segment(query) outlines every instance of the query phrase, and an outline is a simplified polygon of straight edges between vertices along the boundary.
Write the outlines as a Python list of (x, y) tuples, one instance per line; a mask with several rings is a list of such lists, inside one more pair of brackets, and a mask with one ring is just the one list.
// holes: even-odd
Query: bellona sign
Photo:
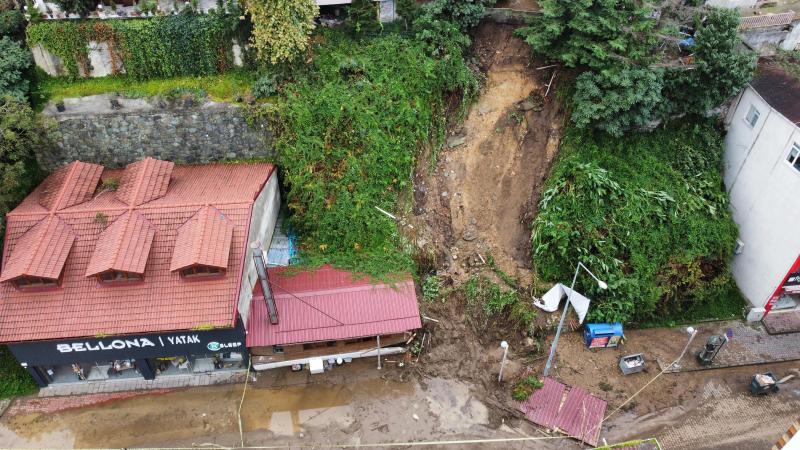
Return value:
[(245, 351), (245, 336), (243, 328), (240, 324), (234, 328), (146, 334), (142, 335), (132, 335), (30, 342), (13, 343), (8, 346), (19, 361), (31, 364), (56, 364), (89, 361), (101, 361), (125, 358), (143, 358), (197, 355), (213, 353)]

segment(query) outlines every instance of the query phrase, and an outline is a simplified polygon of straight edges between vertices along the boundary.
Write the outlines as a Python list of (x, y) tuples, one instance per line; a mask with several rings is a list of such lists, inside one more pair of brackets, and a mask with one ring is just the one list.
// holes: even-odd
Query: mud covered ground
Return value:
[(525, 282), (530, 279), (530, 224), (534, 217), (542, 186), (548, 175), (557, 152), (564, 114), (554, 97), (557, 76), (546, 98), (547, 87), (552, 75), (551, 69), (536, 70), (545, 63), (532, 59), (529, 46), (513, 35), (513, 27), (484, 21), (476, 28), (473, 51), (486, 78), (483, 92), (471, 107), (464, 122), (450, 131), (447, 144), (438, 157), (438, 164), (430, 171), (430, 162), (421, 157), (415, 180), (414, 211), (415, 237), (419, 246), (436, 252), (438, 267), (456, 282), (465, 281), (471, 273), (484, 270), (486, 258), (492, 256), (503, 271)]

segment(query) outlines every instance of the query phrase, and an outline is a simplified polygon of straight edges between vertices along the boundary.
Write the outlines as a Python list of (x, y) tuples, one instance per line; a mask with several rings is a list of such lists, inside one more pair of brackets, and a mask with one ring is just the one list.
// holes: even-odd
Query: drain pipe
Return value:
[(381, 362), (381, 354), (380, 352), (381, 350), (380, 335), (377, 335), (377, 346), (378, 370), (382, 369)]

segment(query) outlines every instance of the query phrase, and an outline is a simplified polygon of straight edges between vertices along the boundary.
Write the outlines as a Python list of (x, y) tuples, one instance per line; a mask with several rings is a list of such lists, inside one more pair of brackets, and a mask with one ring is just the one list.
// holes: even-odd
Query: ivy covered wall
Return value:
[(99, 49), (107, 58), (111, 74), (124, 73), (138, 79), (160, 78), (190, 75), (210, 75), (224, 72), (235, 65), (234, 43), (239, 37), (239, 16), (231, 14), (214, 12), (208, 15), (194, 14), (184, 14), (137, 19), (87, 20), (68, 20), (48, 21), (32, 24), (27, 28), (27, 43), (32, 48), (40, 47), (57, 58), (63, 74), (72, 77), (87, 76), (93, 72), (90, 51)]

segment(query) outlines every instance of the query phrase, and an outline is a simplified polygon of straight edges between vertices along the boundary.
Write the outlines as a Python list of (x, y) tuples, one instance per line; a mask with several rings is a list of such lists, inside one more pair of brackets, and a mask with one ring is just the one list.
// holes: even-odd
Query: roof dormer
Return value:
[(131, 207), (135, 207), (144, 204), (162, 197), (166, 194), (174, 165), (172, 162), (157, 160), (149, 157), (127, 165), (121, 178), (119, 187), (116, 191), (116, 198)]
[(136, 211), (128, 211), (118, 218), (100, 234), (88, 264), (86, 276), (92, 276), (111, 271), (143, 275), (155, 233), (155, 229), (149, 221), (140, 213)]
[(62, 272), (68, 255), (75, 240), (75, 234), (70, 226), (56, 216), (47, 216), (17, 239), (9, 258), (0, 276), (0, 282), (22, 280), (21, 284), (35, 284), (39, 285), (56, 283)]
[(170, 265), (170, 271), (180, 271), (185, 276), (219, 275), (227, 268), (233, 236), (234, 227), (230, 220), (217, 209), (212, 206), (206, 206), (201, 209), (177, 230), (177, 238)]

